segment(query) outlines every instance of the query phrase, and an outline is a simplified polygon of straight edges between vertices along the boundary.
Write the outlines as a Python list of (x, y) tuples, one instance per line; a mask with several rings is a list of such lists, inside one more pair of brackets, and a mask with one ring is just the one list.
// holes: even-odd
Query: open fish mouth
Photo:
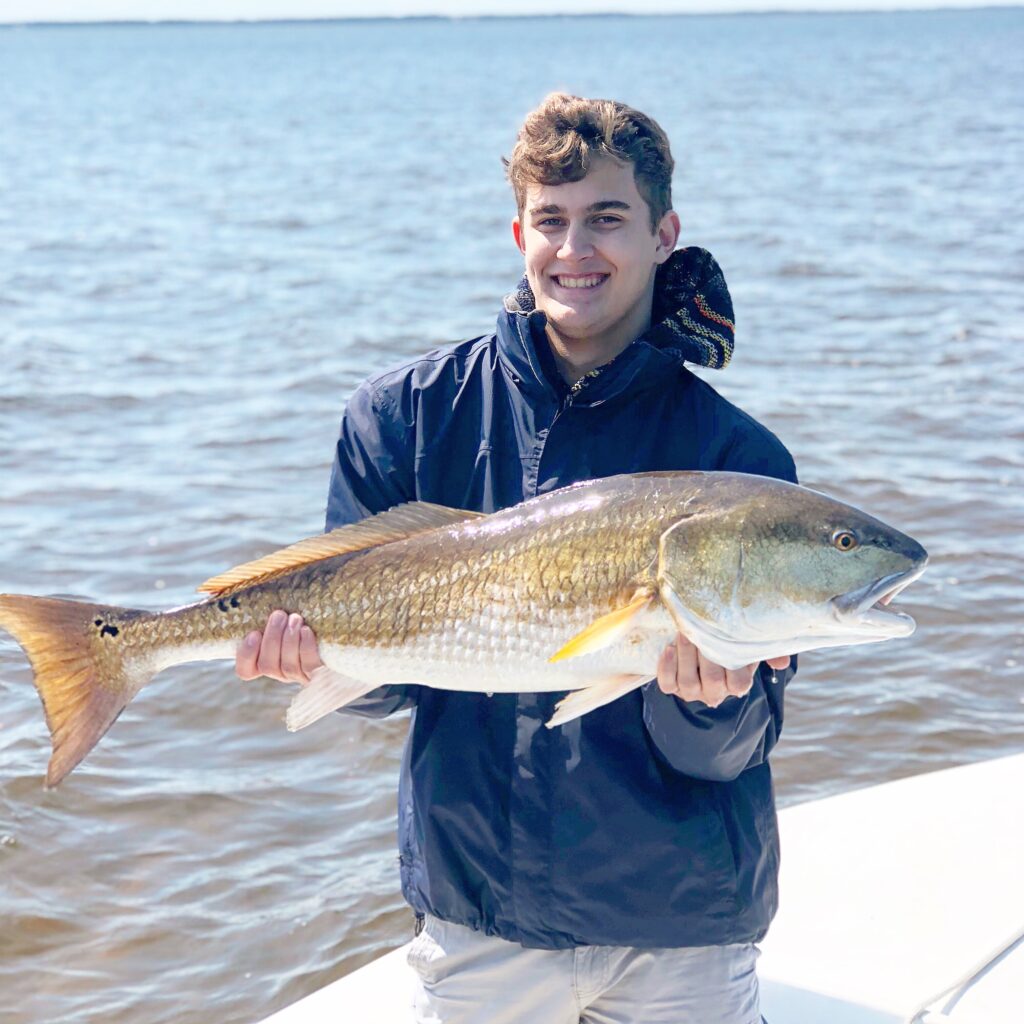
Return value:
[(890, 635), (909, 635), (916, 627), (915, 620), (909, 615), (891, 607), (891, 603), (897, 595), (922, 575), (926, 567), (926, 562), (904, 572), (884, 576), (862, 587), (833, 598), (831, 603), (836, 617), (846, 624), (857, 623)]

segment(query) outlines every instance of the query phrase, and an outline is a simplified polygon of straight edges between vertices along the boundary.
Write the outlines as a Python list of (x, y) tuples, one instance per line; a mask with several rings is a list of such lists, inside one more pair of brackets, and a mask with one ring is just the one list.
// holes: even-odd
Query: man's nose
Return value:
[(569, 259), (581, 259), (593, 254), (593, 247), (589, 232), (584, 224), (569, 223), (561, 244), (556, 254), (558, 258)]

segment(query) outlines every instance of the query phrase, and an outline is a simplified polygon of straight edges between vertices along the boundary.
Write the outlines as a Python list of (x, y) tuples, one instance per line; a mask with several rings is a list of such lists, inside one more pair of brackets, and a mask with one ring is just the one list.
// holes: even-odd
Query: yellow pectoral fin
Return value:
[(639, 590), (628, 605), (602, 616), (575, 636), (557, 652), (547, 660), (552, 663), (590, 653), (610, 645), (626, 634), (637, 618), (648, 610), (656, 600), (656, 593), (647, 587)]

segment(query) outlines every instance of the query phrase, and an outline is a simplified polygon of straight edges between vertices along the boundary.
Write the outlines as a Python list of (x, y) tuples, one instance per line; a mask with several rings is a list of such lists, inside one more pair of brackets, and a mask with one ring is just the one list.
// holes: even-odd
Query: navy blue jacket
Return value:
[[(713, 708), (664, 695), (653, 682), (558, 729), (542, 727), (562, 693), (485, 695), (410, 686), (382, 686), (349, 710), (376, 717), (412, 708), (399, 789), (399, 839), (403, 894), (414, 909), (531, 947), (560, 948), (591, 944), (673, 947), (755, 941), (764, 934), (777, 906), (778, 839), (768, 755), (782, 728), (784, 686), (791, 674), (760, 667), (750, 694)], [(632, 471), (681, 469), (742, 471), (795, 480), (793, 461), (777, 438), (685, 368), (692, 351), (665, 324), (672, 313), (697, 344), (731, 330), (731, 305), (718, 267), (704, 250), (686, 249), (673, 254), (673, 288), (660, 276), (655, 325), (571, 395), (555, 368), (545, 336), (543, 314), (509, 297), (494, 333), (433, 352), (362, 384), (345, 410), (330, 487), (326, 526), (334, 528), (410, 499), (490, 512), (577, 481)]]

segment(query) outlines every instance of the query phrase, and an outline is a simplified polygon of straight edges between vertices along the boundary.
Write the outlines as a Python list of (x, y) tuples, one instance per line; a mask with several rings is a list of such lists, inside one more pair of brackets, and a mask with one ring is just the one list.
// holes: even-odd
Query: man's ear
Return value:
[(522, 226), (518, 214), (512, 221), (512, 231), (515, 242), (521, 253), (525, 254), (525, 245), (522, 230)]
[(675, 249), (681, 230), (681, 224), (678, 215), (675, 211), (671, 210), (664, 215), (659, 224), (656, 232), (658, 243), (656, 251), (655, 261), (658, 265), (664, 263)]

